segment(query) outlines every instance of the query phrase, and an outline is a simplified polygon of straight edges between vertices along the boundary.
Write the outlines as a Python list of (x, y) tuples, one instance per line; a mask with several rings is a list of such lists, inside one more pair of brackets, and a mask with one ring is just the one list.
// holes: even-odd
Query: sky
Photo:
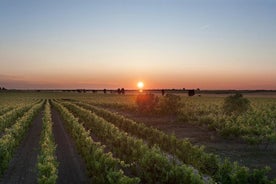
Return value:
[(109, 88), (116, 89), (120, 87), (127, 89), (135, 89), (138, 81), (143, 80), (146, 88), (189, 88), (212, 89), (276, 89), (276, 0), (94, 0), (43, 0), (0, 0), (0, 85), (9, 89), (44, 89)]

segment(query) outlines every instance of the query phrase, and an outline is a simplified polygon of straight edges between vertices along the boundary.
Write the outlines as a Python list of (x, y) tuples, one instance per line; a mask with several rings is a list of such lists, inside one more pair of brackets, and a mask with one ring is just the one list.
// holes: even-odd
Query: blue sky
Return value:
[(276, 1), (268, 0), (234, 0), (229, 1), (217, 0), (163, 1), (159, 0), (91, 1), (16, 1), (0, 0), (0, 85), (13, 88), (115, 88), (122, 86), (129, 88), (135, 88), (137, 80), (144, 80), (145, 87), (152, 88), (166, 87), (179, 88), (226, 89), (276, 89)]

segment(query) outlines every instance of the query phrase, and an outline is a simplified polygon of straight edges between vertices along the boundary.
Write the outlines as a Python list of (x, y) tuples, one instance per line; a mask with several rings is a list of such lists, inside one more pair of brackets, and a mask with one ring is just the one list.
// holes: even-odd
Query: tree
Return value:
[(119, 87), (117, 90), (118, 95), (119, 94), (121, 94), (121, 89)]
[(230, 115), (231, 114), (237, 114), (235, 115), (241, 114), (247, 111), (251, 108), (250, 101), (246, 98), (244, 98), (242, 94), (238, 93), (237, 94), (229, 96), (225, 98), (223, 106), (223, 110), (226, 114)]
[(138, 109), (139, 112), (144, 113), (151, 113), (155, 111), (158, 104), (159, 99), (156, 95), (152, 94), (139, 94), (136, 98), (136, 102)]
[(123, 94), (125, 94), (125, 89), (123, 88), (121, 88), (121, 94), (125, 95)]

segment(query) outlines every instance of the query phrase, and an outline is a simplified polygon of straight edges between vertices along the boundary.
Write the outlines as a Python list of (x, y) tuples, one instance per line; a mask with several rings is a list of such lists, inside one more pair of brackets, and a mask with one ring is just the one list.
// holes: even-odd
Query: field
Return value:
[(276, 120), (276, 94), (272, 93), (259, 93), (244, 95), (250, 102), (252, 108), (241, 114), (225, 114), (223, 110), (224, 99), (230, 94), (222, 94), (218, 95), (206, 94), (190, 97), (185, 94), (177, 94), (180, 105), (177, 112), (172, 111), (174, 104), (167, 105), (164, 97), (159, 94), (154, 95), (163, 103), (154, 110), (144, 111), (138, 107), (136, 102), (138, 93), (133, 92), (122, 95), (106, 93), (46, 92), (0, 92), (0, 183), (276, 183)]

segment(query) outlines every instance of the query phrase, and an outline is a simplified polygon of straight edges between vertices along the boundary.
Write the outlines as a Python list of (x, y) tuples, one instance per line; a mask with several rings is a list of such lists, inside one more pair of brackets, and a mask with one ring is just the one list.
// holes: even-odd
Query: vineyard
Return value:
[[(16, 92), (12, 93), (0, 93), (0, 183), (113, 183), (136, 183), (189, 183), (256, 184), (276, 184), (276, 156), (276, 98), (270, 97), (248, 97), (251, 107), (243, 113), (225, 113), (225, 96), (215, 96), (187, 97), (183, 95), (165, 97), (157, 95), (160, 104), (148, 112), (141, 111), (141, 108), (137, 107), (137, 94), (127, 94), (123, 95), (62, 92), (36, 92), (23, 93)], [(174, 104), (178, 104), (177, 110), (173, 110)], [(244, 154), (247, 161), (241, 160)], [(254, 154), (250, 156), (245, 154), (249, 152)]]

